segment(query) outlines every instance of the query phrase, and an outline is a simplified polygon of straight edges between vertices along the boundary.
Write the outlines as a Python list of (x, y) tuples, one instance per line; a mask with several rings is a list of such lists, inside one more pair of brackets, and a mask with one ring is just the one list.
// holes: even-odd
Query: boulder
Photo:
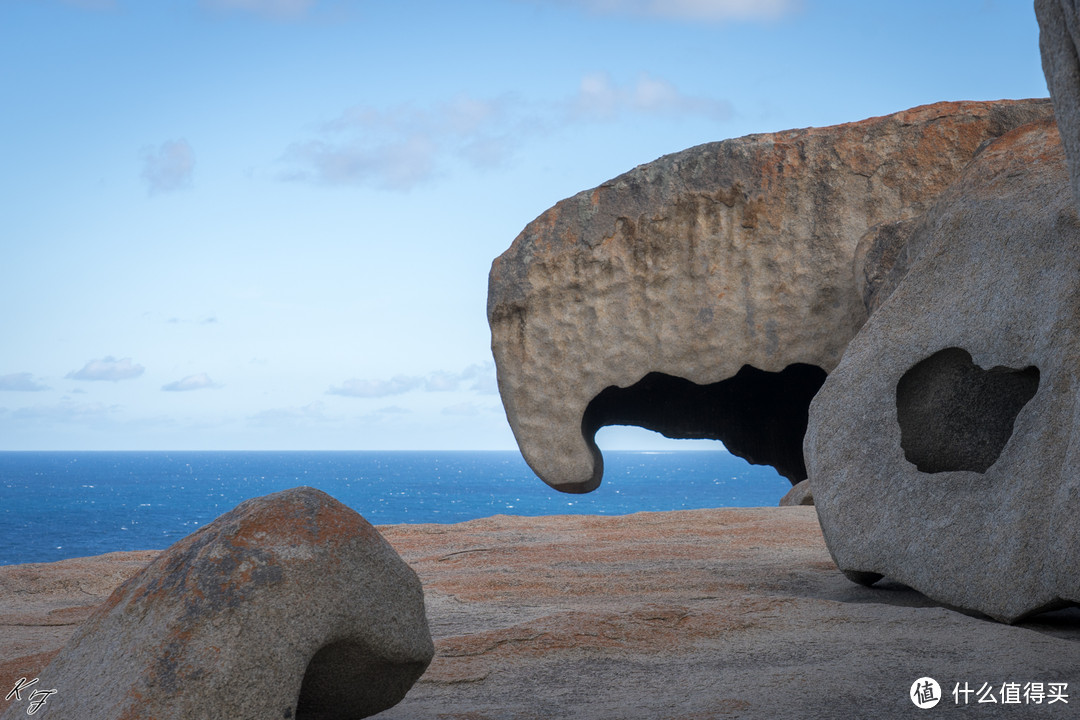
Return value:
[(545, 482), (564, 492), (586, 492), (600, 485), (604, 463), (593, 438), (598, 428), (613, 424), (637, 424), (672, 437), (720, 439), (735, 454), (757, 464), (770, 464), (794, 483), (807, 477), (801, 450), (809, 402), (868, 315), (852, 270), (858, 241), (875, 225), (917, 217), (954, 180), (983, 143), (1019, 125), (1052, 115), (1049, 100), (940, 103), (850, 124), (756, 135), (699, 146), (656, 160), (557, 204), (528, 225), (492, 266), (489, 279), (488, 314), (500, 390), (509, 422), (526, 461)]
[(142, 571), (119, 586), (81, 627), (25, 694), (23, 703), (14, 702), (2, 717), (9, 720), (23, 715), (34, 691), (57, 691), (44, 699), (43, 716), (84, 720), (226, 718), (361, 718), (397, 704), (434, 656), (420, 583), (415, 573), (363, 517), (322, 492), (311, 488), (297, 488), (249, 500), (166, 550)]
[(1034, 7), (1040, 30), (1039, 41), (1042, 63), (1060, 131), (1069, 169), (1074, 200), (1080, 205), (1080, 57), (1077, 50), (1080, 45), (1080, 17), (1075, 0), (1035, 0)]
[(810, 480), (806, 479), (794, 485), (780, 500), (778, 504), (780, 507), (801, 506), (813, 506), (814, 502)]
[(1011, 622), (1042, 610), (1080, 602), (1080, 573), (1076, 561), (1080, 538), (1080, 422), (1076, 359), (1080, 350), (1080, 228), (1056, 124), (1049, 119), (1016, 129), (989, 144), (914, 227), (909, 242), (910, 269), (853, 340), (811, 405), (805, 447), (817, 510), (828, 547), (839, 567), (855, 580), (869, 584), (884, 576), (912, 587), (941, 602)]
[[(458, 524), (381, 526), (379, 531), (421, 577), (436, 653), (433, 663), (400, 703), (378, 715), (379, 720), (738, 720), (935, 718), (969, 710), (972, 720), (1008, 719), (1064, 720), (1078, 702), (1080, 609), (1065, 609), (1010, 626), (953, 612), (898, 584), (867, 588), (849, 583), (830, 560), (813, 507), (731, 508), (605, 516), (492, 517)], [(954, 707), (953, 688), (991, 684), (998, 701), (1005, 682), (1065, 684), (1068, 704), (979, 704), (972, 694), (965, 708)], [(2, 653), (6, 626), (0, 633), (0, 701), (18, 677), (36, 677), (41, 665)], [(940, 682), (943, 701), (932, 713), (918, 710), (908, 697), (913, 681), (928, 675)], [(3, 579), (21, 566), (0, 566), (0, 607), (30, 620), (38, 601), (25, 593), (6, 594)], [(58, 563), (34, 568), (46, 590), (71, 569)], [(54, 648), (46, 627), (38, 627), (38, 652)], [(48, 705), (32, 719), (51, 718)], [(44, 612), (37, 621), (52, 622)]]
[(854, 263), (856, 287), (868, 315), (873, 313), (884, 301), (910, 269), (911, 253), (917, 253), (918, 249), (911, 244), (911, 237), (922, 216), (887, 222), (872, 227), (860, 240), (856, 248)]

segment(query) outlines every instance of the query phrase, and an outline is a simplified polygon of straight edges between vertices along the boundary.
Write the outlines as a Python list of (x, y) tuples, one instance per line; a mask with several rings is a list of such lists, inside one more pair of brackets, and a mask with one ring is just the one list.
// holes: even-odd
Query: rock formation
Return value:
[(527, 463), (551, 486), (569, 492), (588, 492), (600, 483), (604, 467), (593, 435), (604, 424), (636, 424), (676, 437), (720, 439), (734, 453), (756, 464), (770, 464), (794, 483), (807, 477), (801, 449), (809, 402), (868, 315), (852, 270), (859, 241), (873, 226), (918, 217), (957, 176), (983, 143), (1023, 123), (1051, 115), (1049, 101), (1021, 101), (940, 103), (851, 124), (751, 136), (704, 145), (664, 157), (560, 203), (531, 222), (490, 269), (488, 312), (500, 390), (509, 421)]
[(782, 497), (778, 503), (779, 507), (804, 506), (813, 506), (814, 502), (809, 478), (796, 484)]
[[(699, 510), (619, 516), (494, 517), (460, 524), (379, 526), (379, 530), (422, 580), (437, 653), (428, 670), (399, 704), (377, 716), (381, 720), (762, 720), (826, 718), (892, 719), (949, 716), (954, 685), (992, 683), (998, 700), (1003, 682), (1067, 683), (1068, 703), (1027, 707), (969, 702), (971, 718), (1065, 718), (1076, 705), (1080, 674), (1076, 661), (1080, 609), (1061, 610), (1013, 627), (950, 611), (895, 583), (869, 589), (848, 582), (830, 561), (813, 507)], [(54, 598), (83, 560), (30, 566), (0, 566), (0, 683), (0, 701), (19, 677), (36, 677), (41, 665), (13, 656), (8, 642), (15, 631), (42, 639), (24, 652), (49, 652), (64, 642), (53, 635), (72, 628), (51, 626), (58, 613), (29, 611), (34, 608), (69, 610)], [(945, 698), (935, 711), (919, 711), (907, 697), (914, 679), (928, 675), (940, 681)], [(92, 563), (108, 577), (119, 558)], [(68, 603), (85, 604), (88, 596), (65, 592)], [(48, 705), (33, 718), (57, 719)]]
[(1077, 420), (1076, 358), (1080, 350), (1080, 228), (1059, 138), (1053, 118), (1015, 129), (988, 145), (910, 232), (910, 269), (857, 335), (811, 405), (805, 448), (814, 498), (828, 546), (840, 568), (858, 581), (871, 582), (882, 576), (902, 582), (938, 600), (1007, 621), (1080, 600), (1080, 573), (1076, 566), (1076, 548), (1080, 546), (1080, 480), (1074, 470), (1080, 460), (1080, 425)]
[(1080, 56), (1077, 51), (1080, 44), (1080, 16), (1075, 0), (1035, 0), (1034, 6), (1040, 30), (1039, 42), (1043, 68), (1052, 99), (1069, 169), (1074, 200), (1080, 206)]
[[(358, 514), (317, 489), (299, 488), (249, 500), (166, 550), (145, 569), (120, 586), (79, 629), (26, 693), (56, 689), (45, 701), (41, 716), (84, 720), (226, 718), (363, 718), (397, 703), (428, 665), (433, 652), (419, 579), (380, 534)], [(11, 720), (27, 712), (29, 696), (9, 707), (3, 718)]]

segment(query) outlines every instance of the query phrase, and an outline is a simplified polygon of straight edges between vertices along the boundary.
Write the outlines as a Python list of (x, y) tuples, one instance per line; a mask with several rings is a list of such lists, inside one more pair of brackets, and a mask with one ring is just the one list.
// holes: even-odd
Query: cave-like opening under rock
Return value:
[(901, 432), (901, 445), (906, 459), (923, 472), (930, 473), (965, 470), (983, 473), (997, 460), (1012, 434), (1015, 420), (1022, 408), (1035, 394), (1039, 386), (1040, 372), (1034, 365), (1020, 370), (1000, 366), (985, 370), (974, 364), (971, 354), (961, 348), (951, 347), (937, 352), (912, 366), (899, 380), (896, 389), (897, 418)]
[(792, 364), (779, 372), (767, 372), (745, 364), (735, 376), (716, 383), (700, 385), (685, 379), (657, 372), (650, 373), (630, 387), (609, 386), (592, 400), (585, 411), (582, 423), (583, 436), (591, 440), (600, 428), (609, 425), (634, 425), (658, 432), (670, 438), (719, 440), (733, 454), (753, 464), (770, 465), (794, 484), (808, 477), (801, 445), (807, 428), (809, 404), (826, 379), (826, 372), (813, 364)]
[(302, 683), (293, 720), (348, 720), (374, 715), (392, 706), (402, 698), (426, 667), (422, 664), (405, 662), (397, 663), (374, 658), (368, 649), (357, 643), (341, 641), (328, 644), (318, 651), (309, 662)]

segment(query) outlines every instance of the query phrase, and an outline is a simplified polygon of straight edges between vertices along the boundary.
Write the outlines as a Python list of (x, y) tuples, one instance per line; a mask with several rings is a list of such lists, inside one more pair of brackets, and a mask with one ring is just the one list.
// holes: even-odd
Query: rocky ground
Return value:
[[(403, 702), (377, 717), (464, 720), (580, 718), (584, 719), (701, 720), (716, 718), (889, 718), (965, 712), (971, 717), (1061, 718), (1080, 715), (1080, 610), (1057, 611), (1012, 627), (945, 608), (895, 583), (867, 589), (850, 583), (837, 571), (824, 545), (813, 507), (650, 512), (622, 517), (570, 516), (531, 518), (501, 516), (454, 525), (398, 525), (379, 528), (423, 580), (437, 657)], [(154, 558), (154, 552), (134, 552), (44, 564), (0, 566), (0, 685), (11, 686), (21, 677), (33, 677), (112, 588)], [(1069, 704), (1002, 704), (1004, 683), (1068, 683)], [(912, 682), (925, 675), (938, 679), (945, 697), (933, 711), (918, 710), (907, 697)], [(958, 707), (951, 693), (957, 683), (976, 691), (991, 686), (996, 703), (978, 703), (977, 692)]]

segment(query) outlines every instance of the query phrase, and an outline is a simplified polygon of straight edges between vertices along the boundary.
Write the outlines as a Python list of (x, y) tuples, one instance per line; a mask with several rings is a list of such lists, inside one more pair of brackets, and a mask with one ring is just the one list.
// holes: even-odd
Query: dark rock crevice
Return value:
[(1036, 394), (1041, 374), (1035, 365), (1019, 370), (997, 366), (986, 371), (974, 364), (971, 355), (961, 348), (951, 347), (937, 352), (912, 366), (898, 381), (896, 389), (897, 418), (901, 429), (901, 444), (906, 459), (924, 473), (932, 473), (964, 470), (984, 473), (998, 458), (1012, 434), (1015, 420), (1022, 408)]
[(349, 720), (373, 715), (395, 705), (386, 698), (402, 698), (426, 668), (426, 662), (397, 661), (378, 656), (359, 643), (344, 641), (329, 643), (317, 652), (310, 661), (304, 675), (295, 713), (295, 720)]
[(650, 373), (630, 387), (607, 387), (589, 403), (583, 417), (582, 433), (591, 442), (599, 428), (609, 425), (634, 425), (658, 432), (668, 437), (683, 439), (713, 439), (721, 441), (729, 451), (753, 464), (770, 465), (794, 484), (807, 477), (802, 448), (810, 403), (826, 378), (826, 372), (817, 366), (799, 363), (791, 365), (779, 372), (766, 372), (745, 364), (735, 376), (716, 383), (699, 385), (688, 380), (657, 372)]

